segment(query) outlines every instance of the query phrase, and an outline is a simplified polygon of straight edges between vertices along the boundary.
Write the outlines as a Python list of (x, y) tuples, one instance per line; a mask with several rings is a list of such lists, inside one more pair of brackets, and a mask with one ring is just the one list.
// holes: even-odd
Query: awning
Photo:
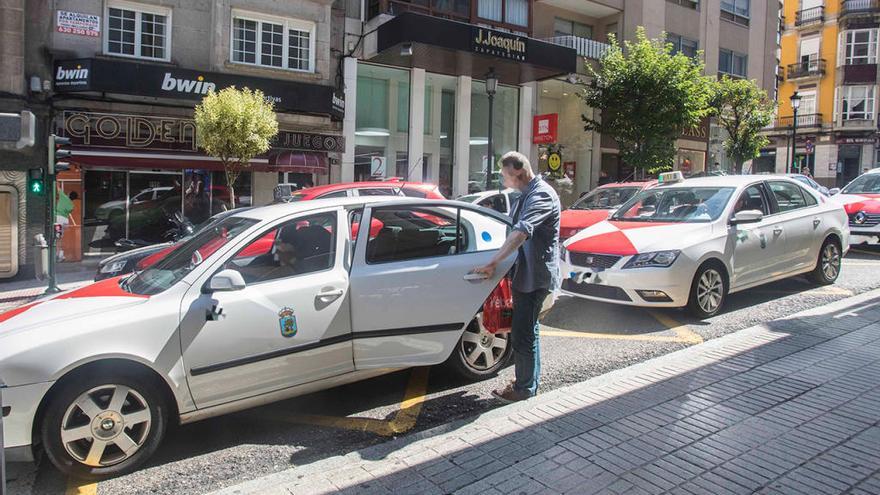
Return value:
[(501, 83), (518, 84), (541, 80), (578, 71), (578, 57), (576, 49), (467, 23), (410, 12), (404, 12), (378, 27), (376, 38), (376, 54), (369, 60), (390, 65), (422, 68), (430, 72), (454, 75), (468, 75), (480, 80), (484, 79), (490, 67), (494, 69)]
[(283, 151), (270, 157), (269, 161), (269, 165), (272, 170), (287, 172), (324, 175), (329, 173), (329, 167), (326, 153), (322, 153), (302, 151)]
[[(194, 169), (222, 171), (223, 167), (218, 159), (197, 153), (171, 153), (116, 151), (97, 151), (90, 149), (74, 149), (68, 161), (87, 168), (91, 167), (154, 170), (177, 170)], [(329, 170), (326, 152), (290, 151), (278, 151), (269, 157), (253, 158), (250, 163), (250, 170), (260, 172), (283, 172), (327, 174)]]

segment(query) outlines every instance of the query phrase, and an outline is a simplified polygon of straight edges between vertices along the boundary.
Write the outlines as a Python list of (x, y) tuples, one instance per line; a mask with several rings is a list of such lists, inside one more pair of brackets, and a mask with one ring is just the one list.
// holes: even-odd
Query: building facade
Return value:
[[(830, 187), (843, 186), (867, 168), (873, 168), (878, 164), (877, 75), (878, 31), (880, 27), (880, 2), (872, 0), (785, 0), (784, 29), (781, 42), (781, 67), (784, 73), (778, 101), (778, 118), (771, 133), (776, 160), (765, 164), (765, 171), (785, 172), (809, 169), (817, 181)], [(791, 97), (796, 92), (801, 97), (795, 127)], [(791, 145), (794, 130), (795, 146)]]

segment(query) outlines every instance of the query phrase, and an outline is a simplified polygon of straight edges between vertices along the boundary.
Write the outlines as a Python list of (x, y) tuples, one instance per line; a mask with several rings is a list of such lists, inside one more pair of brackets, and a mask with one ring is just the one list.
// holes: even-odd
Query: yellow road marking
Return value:
[(399, 409), (391, 420), (383, 420), (371, 418), (351, 417), (339, 417), (319, 415), (300, 414), (288, 415), (280, 413), (260, 414), (260, 418), (288, 422), (315, 425), (364, 432), (368, 432), (382, 436), (394, 436), (410, 430), (415, 426), (426, 396), (429, 371), (427, 367), (413, 368), (402, 402)]
[(97, 492), (97, 483), (80, 480), (71, 477), (68, 481), (65, 495), (95, 495)]
[(688, 325), (682, 324), (674, 320), (670, 317), (662, 313), (655, 311), (648, 311), (657, 321), (671, 329), (676, 335), (680, 339), (679, 342), (698, 344), (703, 342), (703, 338), (691, 329)]
[(682, 325), (665, 315), (652, 311), (648, 311), (656, 320), (669, 329), (673, 331), (675, 335), (633, 334), (619, 334), (573, 331), (565, 330), (543, 325), (539, 335), (543, 336), (562, 337), (594, 339), (639, 341), (660, 342), (693, 343), (695, 344), (703, 342), (703, 338), (694, 332), (686, 325)]

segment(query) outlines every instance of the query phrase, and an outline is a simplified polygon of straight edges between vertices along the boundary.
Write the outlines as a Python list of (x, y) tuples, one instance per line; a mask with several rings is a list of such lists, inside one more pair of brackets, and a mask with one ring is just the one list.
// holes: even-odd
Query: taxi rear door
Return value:
[(482, 279), (471, 274), (472, 269), (487, 264), (501, 247), (510, 229), (508, 218), (490, 210), (466, 203), (429, 201), (376, 203), (365, 208), (364, 215), (373, 224), (378, 220), (383, 227), (377, 232), (359, 229), (350, 276), (354, 364), (356, 369), (432, 365), (445, 361), (458, 342), (466, 325), (472, 320), (492, 290), (513, 265), (516, 254), (503, 261), (491, 279)]

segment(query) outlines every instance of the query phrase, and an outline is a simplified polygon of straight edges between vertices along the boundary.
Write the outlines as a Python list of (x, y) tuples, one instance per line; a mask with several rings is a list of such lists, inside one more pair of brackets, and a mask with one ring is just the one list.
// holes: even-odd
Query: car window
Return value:
[(256, 247), (252, 246), (256, 243), (265, 242), (264, 234), (238, 252), (223, 268), (238, 270), (248, 284), (268, 281), (327, 270), (333, 267), (335, 259), (336, 212), (329, 212), (297, 218), (272, 229), (276, 232), (272, 244)]
[(497, 194), (488, 197), (482, 200), (478, 203), (480, 207), (481, 206), (486, 207), (492, 209), (501, 213), (507, 213), (507, 206), (505, 202), (504, 198), (502, 194)]
[(340, 190), (342, 191), (338, 191), (332, 192), (319, 196), (320, 199), (335, 198), (347, 197), (347, 191), (345, 190)]
[(399, 195), (397, 190), (393, 188), (362, 188), (358, 190), (359, 196), (395, 196)]
[(777, 205), (780, 212), (784, 212), (806, 207), (807, 205), (802, 188), (795, 184), (787, 182), (773, 181), (769, 183), (772, 192), (776, 200)]
[(747, 211), (756, 210), (762, 212), (763, 215), (769, 215), (770, 210), (763, 192), (763, 188), (760, 184), (756, 184), (749, 187), (740, 195), (734, 207), (733, 213), (735, 214), (742, 211)]
[(818, 202), (814, 195), (811, 192), (811, 190), (807, 189), (803, 191), (803, 193), (806, 203), (807, 206), (812, 206), (818, 204)]
[(604, 209), (613, 209), (621, 205), (633, 197), (640, 191), (640, 187), (610, 187), (608, 188), (596, 189), (576, 202), (571, 208), (577, 210)]
[(694, 223), (715, 221), (725, 209), (735, 189), (731, 187), (684, 187), (660, 187), (643, 191), (632, 198), (617, 210), (611, 219), (620, 221)]
[(370, 237), (367, 246), (367, 263), (382, 263), (451, 255), (462, 253), (498, 249), (504, 242), (508, 229), (507, 224), (488, 215), (464, 209), (444, 207), (428, 207), (409, 206), (377, 208), (373, 210), (373, 220), (381, 223), (381, 227), (376, 235)]
[(880, 193), (880, 173), (875, 173), (862, 174), (845, 187), (842, 192), (846, 194), (876, 194)]
[(423, 198), (427, 198), (428, 195), (426, 191), (417, 188), (411, 187), (402, 187), (402, 191), (404, 195), (410, 197)]

